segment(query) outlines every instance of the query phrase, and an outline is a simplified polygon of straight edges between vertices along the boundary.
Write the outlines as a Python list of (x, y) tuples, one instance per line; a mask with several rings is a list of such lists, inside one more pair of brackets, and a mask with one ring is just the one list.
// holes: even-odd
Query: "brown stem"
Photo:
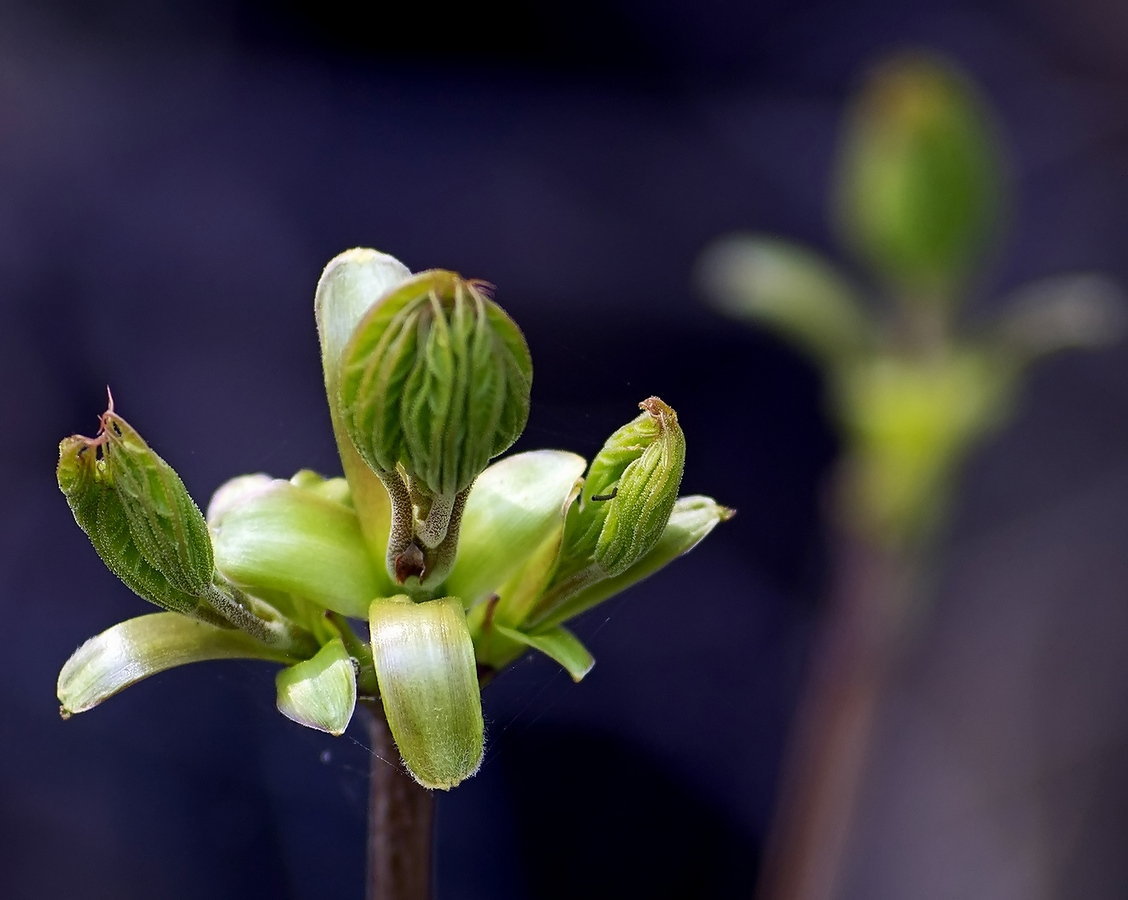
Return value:
[(361, 704), (368, 710), (373, 757), (371, 771), (368, 827), (367, 900), (430, 900), (433, 805), (433, 794), (418, 784), (407, 772), (390, 732), (379, 699), (361, 699)]
[(831, 900), (837, 895), (844, 853), (868, 753), (875, 715), (903, 624), (909, 566), (905, 557), (844, 536), (838, 548), (826, 621), (812, 657), (811, 669), (789, 744), (775, 816), (757, 894), (758, 900)]

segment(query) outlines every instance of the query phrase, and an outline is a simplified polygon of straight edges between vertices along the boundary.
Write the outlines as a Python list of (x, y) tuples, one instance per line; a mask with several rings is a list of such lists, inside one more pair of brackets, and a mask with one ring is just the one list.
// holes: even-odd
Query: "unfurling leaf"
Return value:
[[(608, 510), (595, 549), (594, 560), (609, 578), (620, 574), (644, 556), (658, 541), (668, 521), (676, 500), (684, 468), (685, 440), (674, 411), (655, 396), (639, 404), (645, 411), (634, 424), (635, 439), (648, 442), (640, 456), (628, 465), (609, 492), (614, 494), (606, 504)], [(586, 498), (591, 504), (593, 495), (589, 493)]]
[(524, 338), (514, 322), (486, 295), (485, 286), (446, 271), (432, 270), (406, 279), (372, 306), (358, 325), (342, 355), (339, 401), (345, 427), (361, 457), (386, 479), (404, 474), (416, 512), (415, 531), (424, 548), (436, 548), (444, 541), (456, 501), (492, 459), (510, 446), (522, 432), (528, 415), (532, 368)]
[(461, 601), (454, 597), (415, 603), (401, 595), (372, 601), (369, 614), (370, 636), (381, 700), (389, 727), (405, 764), (417, 781), (427, 788), (447, 790), (474, 774), (480, 765), (484, 746), (484, 731), (474, 649)]
[(138, 595), (160, 607), (218, 622), (220, 618), (201, 601), (211, 586), (214, 571), (212, 550), (206, 522), (175, 471), (147, 446), (138, 433), (113, 411), (112, 404), (102, 417), (98, 437), (71, 436), (61, 441), (57, 480), (77, 521), (109, 569)]
[(663, 532), (675, 503), (684, 467), (685, 441), (674, 410), (655, 396), (639, 404), (643, 413), (611, 435), (591, 464), (579, 501), (569, 515), (566, 526), (560, 578), (594, 563), (603, 578), (618, 575), (650, 551)]

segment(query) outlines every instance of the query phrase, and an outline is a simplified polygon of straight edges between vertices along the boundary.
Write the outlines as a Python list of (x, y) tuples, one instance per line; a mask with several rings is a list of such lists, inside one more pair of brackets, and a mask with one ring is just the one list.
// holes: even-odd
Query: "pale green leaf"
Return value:
[(484, 733), (475, 656), (461, 601), (453, 597), (416, 603), (401, 595), (372, 601), (369, 619), (373, 659), (386, 718), (403, 760), (418, 782), (429, 789), (448, 789), (476, 773), (483, 755)]
[(341, 639), (335, 638), (323, 646), (313, 658), (282, 669), (276, 675), (278, 709), (285, 716), (301, 725), (337, 736), (343, 734), (353, 714), (357, 698), (356, 675), (353, 662)]
[(190, 619), (180, 614), (167, 612), (147, 615), (122, 622), (84, 643), (65, 663), (59, 674), (57, 690), (64, 717), (89, 710), (119, 691), (153, 674), (188, 663), (225, 658), (251, 658), (285, 661), (285, 656), (238, 630), (221, 628)]
[[(493, 621), (502, 624), (515, 626), (522, 622), (552, 581), (563, 544), (567, 514), (584, 485), (583, 478), (578, 478), (562, 504), (559, 524), (550, 531), (548, 536), (525, 560), (521, 566), (496, 590), (498, 601), (490, 614)], [(487, 603), (480, 603), (470, 609), (468, 620), (478, 648), (479, 627), (485, 622)]]
[(335, 397), (341, 355), (359, 322), (374, 302), (411, 276), (410, 270), (394, 257), (369, 248), (354, 248), (340, 254), (328, 263), (319, 280), (315, 300), (315, 310), (327, 391)]
[(649, 553), (619, 576), (600, 581), (572, 596), (559, 605), (549, 609), (535, 610), (526, 626), (529, 630), (539, 633), (552, 628), (637, 583), (694, 547), (711, 532), (717, 523), (732, 517), (734, 511), (718, 504), (711, 498), (696, 495), (678, 498), (666, 527), (654, 548)]
[(698, 266), (698, 278), (705, 293), (717, 308), (732, 315), (752, 319), (819, 361), (835, 363), (854, 357), (872, 343), (872, 326), (856, 293), (843, 275), (819, 254), (797, 245), (767, 235), (733, 235), (716, 243), (705, 252)]
[(574, 681), (579, 682), (594, 666), (595, 660), (587, 649), (574, 634), (561, 626), (533, 634), (527, 634), (495, 623), (494, 628), (510, 639), (540, 651), (558, 663), (568, 671)]
[(344, 428), (338, 402), (338, 386), (341, 355), (355, 328), (370, 306), (404, 280), (410, 277), (410, 270), (393, 257), (368, 248), (356, 248), (337, 255), (326, 267), (318, 283), (315, 299), (315, 313), (321, 349), (325, 384), (332, 425), (344, 471), (370, 554), (378, 560), (383, 560), (390, 530), (391, 508), (386, 490), (375, 474), (358, 454)]
[(390, 593), (392, 589), (383, 567), (375, 564), (365, 544), (355, 512), (349, 507), (283, 480), (262, 481), (260, 476), (248, 476), (220, 489), (208, 512), (217, 569), (233, 582), (252, 593), (257, 589), (293, 593), (348, 616), (365, 617), (372, 598)]
[(542, 450), (513, 455), (487, 468), (474, 484), (464, 512), (457, 561), (443, 588), (446, 593), (460, 597), (469, 606), (483, 599), (505, 582), (562, 524), (566, 503), (574, 496), (573, 490), (586, 465), (582, 457), (562, 451)]
[(1016, 355), (1022, 364), (1044, 355), (1066, 349), (1105, 346), (1123, 338), (1128, 323), (1125, 295), (1121, 287), (1109, 278), (1093, 273), (1058, 275), (1042, 279), (1019, 289), (1007, 302), (995, 330), (1002, 344)]

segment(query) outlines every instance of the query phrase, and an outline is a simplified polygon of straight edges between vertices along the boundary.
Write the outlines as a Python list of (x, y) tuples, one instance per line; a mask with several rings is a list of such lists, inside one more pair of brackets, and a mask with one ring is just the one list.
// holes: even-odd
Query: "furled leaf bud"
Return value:
[(213, 583), (213, 556), (207, 525), (176, 472), (149, 447), (137, 432), (112, 410), (112, 402), (101, 418), (101, 429), (97, 437), (70, 436), (61, 443), (57, 479), (76, 519), (110, 570), (141, 597), (161, 607), (215, 621), (221, 620), (200, 601)]
[(685, 441), (674, 410), (655, 396), (640, 403), (643, 413), (612, 434), (592, 463), (578, 505), (568, 517), (562, 561), (566, 570), (594, 562), (603, 578), (618, 575), (643, 556), (655, 545), (668, 521), (676, 499), (684, 467)]
[(435, 548), (444, 541), (458, 495), (468, 489), (490, 460), (512, 445), (523, 429), (528, 415), (532, 367), (525, 341), (515, 323), (487, 295), (485, 285), (444, 270), (431, 270), (406, 279), (373, 305), (356, 327), (342, 357), (338, 397), (345, 427), (360, 456), (377, 472), (389, 477), (402, 473), (406, 477), (416, 521), (414, 531), (424, 547)]

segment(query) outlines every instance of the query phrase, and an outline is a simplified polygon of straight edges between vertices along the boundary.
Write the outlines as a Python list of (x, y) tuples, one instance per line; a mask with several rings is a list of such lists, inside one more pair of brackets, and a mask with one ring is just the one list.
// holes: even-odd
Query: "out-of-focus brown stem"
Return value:
[(908, 558), (843, 535), (836, 548), (827, 614), (812, 656), (810, 672), (785, 759), (782, 783), (757, 894), (759, 900), (834, 900), (839, 884), (843, 857), (867, 758), (876, 709), (900, 635), (911, 568)]
[(433, 832), (433, 794), (418, 784), (406, 771), (387, 724), (379, 699), (361, 700), (368, 713), (373, 756), (372, 761), (369, 799), (367, 877), (367, 900), (430, 900)]

